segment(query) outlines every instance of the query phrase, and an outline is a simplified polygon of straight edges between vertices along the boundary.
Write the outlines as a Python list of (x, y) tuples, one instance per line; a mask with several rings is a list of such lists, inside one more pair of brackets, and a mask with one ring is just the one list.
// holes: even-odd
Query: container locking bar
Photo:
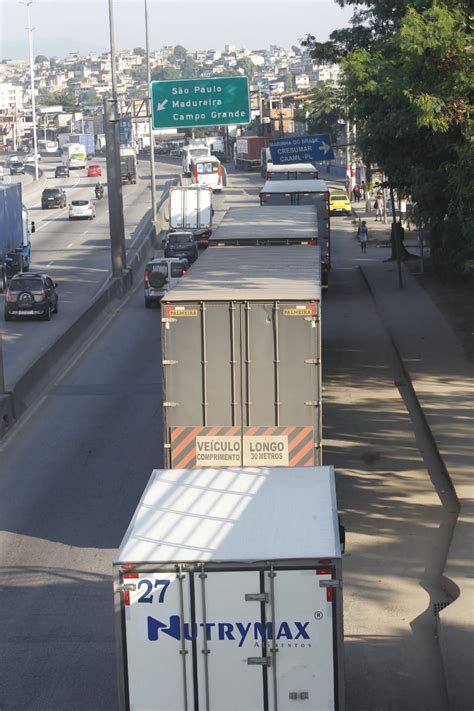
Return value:
[(134, 584), (124, 584), (122, 585), (118, 585), (114, 587), (115, 592), (119, 592), (134, 591), (136, 590), (136, 585)]
[(340, 581), (336, 579), (333, 579), (329, 580), (320, 580), (319, 582), (319, 586), (323, 588), (339, 588), (340, 590), (341, 586)]

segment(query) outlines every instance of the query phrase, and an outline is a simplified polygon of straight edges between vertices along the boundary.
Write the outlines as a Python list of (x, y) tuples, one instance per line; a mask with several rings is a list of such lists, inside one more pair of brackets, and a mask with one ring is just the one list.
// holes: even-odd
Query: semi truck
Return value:
[(261, 136), (247, 136), (237, 138), (234, 144), (234, 164), (237, 169), (243, 169), (248, 171), (261, 169), (261, 151), (268, 145), (268, 139)]
[(339, 524), (333, 467), (231, 468), (229, 464), (220, 468), (154, 470), (114, 560), (114, 593), (117, 647), (119, 656), (119, 707), (121, 711), (184, 711), (191, 709), (238, 711), (292, 711), (296, 708), (344, 711), (343, 616), (343, 585), (342, 576), (343, 530)]
[(131, 146), (124, 147), (120, 146), (120, 171), (122, 184), (126, 183), (131, 184), (135, 184), (137, 180), (137, 167), (136, 152), (135, 148)]
[(212, 199), (212, 187), (193, 185), (191, 186), (172, 186), (169, 191), (170, 199), (170, 228), (173, 230), (192, 231), (196, 241), (200, 246), (207, 246), (209, 238), (212, 232), (212, 220), (213, 216)]
[(233, 466), (313, 466), (321, 463), (321, 312), (320, 251), (318, 247), (298, 246), (294, 247), (235, 247), (223, 249), (209, 248), (180, 282), (163, 297), (161, 307), (164, 428), (165, 465), (171, 468), (220, 466), (232, 462)]
[(328, 185), (324, 180), (316, 179), (305, 180), (299, 179), (289, 179), (287, 180), (267, 180), (259, 193), (261, 206), (287, 205), (300, 206), (315, 205), (317, 212), (319, 242), (322, 252), (322, 284), (325, 289), (329, 287), (329, 275), (331, 268), (331, 239), (330, 224), (329, 191)]
[[(229, 208), (218, 226), (213, 232), (209, 240), (209, 245), (214, 247), (233, 246), (318, 246), (317, 210), (313, 204), (299, 208), (292, 206)], [(282, 261), (286, 260), (283, 253)]]
[(266, 164), (265, 175), (265, 180), (304, 180), (319, 179), (319, 172), (317, 168), (314, 164), (310, 163), (273, 164), (271, 161)]
[[(5, 290), (9, 278), (19, 271), (29, 271), (31, 254), (30, 232), (28, 222), (28, 213), (26, 208), (22, 203), (21, 183), (14, 183), (0, 186), (0, 289)], [(31, 229), (34, 231), (34, 222)]]

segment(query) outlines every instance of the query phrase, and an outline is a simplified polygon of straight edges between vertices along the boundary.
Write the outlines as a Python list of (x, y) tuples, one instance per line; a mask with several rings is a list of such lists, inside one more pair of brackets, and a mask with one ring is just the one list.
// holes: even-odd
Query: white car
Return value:
[[(35, 162), (35, 158), (34, 154), (29, 154), (25, 156), (23, 160), (24, 163), (33, 163)], [(37, 154), (37, 158), (39, 162), (41, 159), (41, 158), (40, 154)]]
[(85, 218), (92, 219), (96, 217), (95, 210), (95, 205), (91, 200), (81, 199), (71, 201), (69, 208), (69, 220), (79, 218)]

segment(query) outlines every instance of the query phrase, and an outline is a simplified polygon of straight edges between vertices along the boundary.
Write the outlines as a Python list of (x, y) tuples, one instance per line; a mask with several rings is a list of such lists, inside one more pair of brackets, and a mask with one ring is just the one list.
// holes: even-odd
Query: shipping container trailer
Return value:
[(267, 180), (259, 193), (261, 206), (288, 205), (300, 206), (305, 205), (315, 205), (317, 210), (319, 242), (322, 252), (322, 286), (327, 289), (329, 282), (329, 273), (331, 269), (331, 244), (329, 198), (329, 189), (326, 181), (318, 179), (308, 180), (293, 180), (284, 181), (278, 180)]
[(209, 241), (209, 246), (292, 246), (296, 245), (307, 246), (318, 246), (317, 212), (314, 204), (302, 207), (290, 206), (229, 208), (218, 226), (214, 231)]
[(259, 136), (243, 136), (237, 138), (234, 147), (234, 164), (237, 169), (252, 170), (256, 169), (260, 170), (262, 165), (261, 150), (267, 146), (269, 140), (265, 137)]
[(28, 271), (30, 267), (31, 253), (30, 233), (28, 221), (28, 210), (22, 203), (22, 183), (12, 183), (5, 185), (0, 185), (0, 291), (5, 289), (9, 278), (20, 271)]
[(154, 470), (114, 561), (114, 591), (119, 683), (119, 708), (123, 711), (292, 711), (299, 707), (313, 711), (344, 710), (343, 618), (341, 529), (339, 525), (333, 467), (245, 468)]
[(209, 466), (311, 466), (321, 463), (321, 312), (320, 251), (318, 247), (257, 247), (209, 248), (180, 282), (162, 298), (162, 353), (165, 462), (169, 468)]

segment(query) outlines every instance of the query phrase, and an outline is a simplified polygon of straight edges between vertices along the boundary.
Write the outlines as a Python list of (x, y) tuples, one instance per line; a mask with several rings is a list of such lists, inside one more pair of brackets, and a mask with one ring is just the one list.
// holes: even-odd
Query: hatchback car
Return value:
[(150, 309), (153, 304), (160, 304), (162, 298), (177, 282), (187, 271), (189, 265), (188, 261), (177, 258), (156, 258), (149, 261), (145, 267), (144, 278), (145, 302), (145, 307)]
[(60, 165), (55, 167), (55, 178), (64, 177), (69, 177), (69, 167), (65, 165)]
[[(28, 154), (23, 158), (24, 163), (35, 163), (35, 155), (33, 154)], [(40, 154), (37, 154), (37, 160), (41, 162), (41, 158)]]
[(183, 257), (187, 259), (192, 263), (198, 258), (198, 247), (192, 232), (170, 232), (167, 236), (164, 242), (164, 256), (169, 258), (174, 257)]
[(87, 176), (90, 177), (98, 177), (102, 176), (102, 171), (100, 166), (98, 165), (89, 165), (87, 171)]
[(50, 320), (52, 312), (58, 313), (58, 296), (57, 291), (58, 285), (48, 275), (39, 273), (33, 274), (20, 273), (15, 275), (10, 282), (5, 297), (4, 315), (5, 321), (9, 321), (18, 316), (39, 316), (44, 320)]
[(329, 207), (330, 215), (339, 215), (337, 214), (350, 215), (352, 211), (351, 203), (348, 196), (346, 192), (342, 191), (330, 190), (330, 202)]
[(72, 200), (69, 206), (69, 220), (79, 218), (83, 218), (92, 219), (96, 217), (95, 211), (95, 207), (94, 203), (90, 200), (84, 199)]
[(13, 162), (15, 163), (10, 163), (10, 174), (13, 175), (21, 174), (25, 174), (25, 167), (24, 163), (20, 162)]
[(62, 208), (66, 207), (67, 201), (66, 192), (61, 188), (47, 188), (43, 190), (41, 201), (41, 205), (42, 209), (48, 209), (52, 207), (56, 208), (57, 207)]

